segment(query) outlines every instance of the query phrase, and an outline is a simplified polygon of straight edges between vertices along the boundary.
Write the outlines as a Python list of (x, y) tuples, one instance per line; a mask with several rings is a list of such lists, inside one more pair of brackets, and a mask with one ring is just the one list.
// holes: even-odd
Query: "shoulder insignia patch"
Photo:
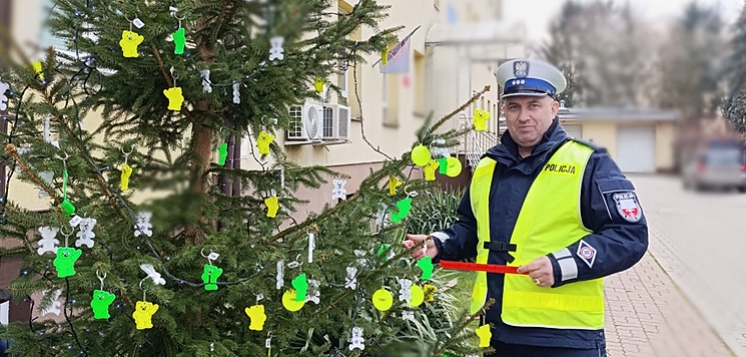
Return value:
[(636, 196), (634, 192), (629, 191), (627, 192), (621, 192), (613, 194), (613, 199), (615, 202), (619, 215), (625, 220), (631, 223), (639, 222), (642, 217), (642, 211)]

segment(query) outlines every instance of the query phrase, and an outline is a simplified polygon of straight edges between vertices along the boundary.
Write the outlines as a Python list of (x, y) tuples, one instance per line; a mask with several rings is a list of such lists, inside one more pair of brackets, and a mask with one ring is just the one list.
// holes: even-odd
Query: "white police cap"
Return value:
[(566, 90), (567, 82), (563, 74), (555, 66), (543, 61), (531, 59), (517, 59), (506, 62), (499, 66), (496, 72), (498, 83), (503, 86), (503, 92), (502, 97), (523, 96), (541, 96), (550, 95), (552, 98)]

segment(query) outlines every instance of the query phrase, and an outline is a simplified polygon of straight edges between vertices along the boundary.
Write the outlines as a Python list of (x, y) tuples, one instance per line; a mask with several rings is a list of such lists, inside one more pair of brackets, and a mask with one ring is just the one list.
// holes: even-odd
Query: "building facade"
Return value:
[[(499, 87), (494, 73), (500, 61), (524, 56), (525, 28), (520, 24), (507, 24), (500, 21), (501, 1), (495, 0), (411, 0), (405, 1), (383, 0), (379, 3), (391, 6), (388, 17), (379, 25), (381, 29), (404, 26), (398, 35), (401, 40), (413, 31), (409, 51), (409, 73), (382, 74), (377, 61), (381, 54), (372, 54), (366, 57), (367, 63), (349, 67), (347, 72), (329, 80), (335, 80), (346, 90), (343, 96), (331, 96), (328, 104), (312, 100), (290, 112), (299, 119), (298, 130), (287, 133), (279, 140), (290, 160), (306, 165), (323, 165), (350, 177), (345, 186), (349, 195), (354, 193), (371, 169), (380, 168), (386, 159), (378, 150), (393, 158), (411, 149), (416, 138), (415, 133), (425, 122), (426, 117), (432, 113), (435, 121), (454, 111), (487, 85), (492, 89), (466, 109), (458, 113), (441, 130), (458, 129), (470, 124), (475, 109), (482, 109), (490, 113), (489, 132), (478, 134), (491, 140), (481, 140), (484, 151), (496, 143)], [(298, 210), (301, 217), (310, 212), (318, 212), (324, 205), (336, 203), (332, 199), (333, 185), (329, 177), (329, 183), (316, 190), (302, 190), (297, 194), (311, 202)], [(241, 153), (241, 168), (259, 168), (251, 153), (252, 141), (243, 139)], [(355, 32), (351, 40), (366, 39), (379, 29), (364, 27)], [(339, 12), (350, 12), (356, 1), (338, 0)], [(452, 150), (465, 164), (466, 146)], [(464, 180), (438, 177), (445, 184)], [(338, 127), (344, 128), (344, 137), (339, 136)], [(422, 172), (418, 170), (415, 177), (422, 177)]]

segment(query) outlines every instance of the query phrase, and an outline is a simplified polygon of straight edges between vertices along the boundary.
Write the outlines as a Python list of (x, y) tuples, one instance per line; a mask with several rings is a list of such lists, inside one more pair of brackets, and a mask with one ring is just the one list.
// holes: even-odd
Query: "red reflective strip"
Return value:
[[(459, 270), (470, 271), (482, 271), (491, 273), (506, 274), (518, 274), (517, 271), (518, 267), (507, 266), (503, 265), (487, 264), (469, 263), (450, 261), (440, 261), (440, 266), (445, 269)], [(524, 272), (523, 275), (527, 275)]]

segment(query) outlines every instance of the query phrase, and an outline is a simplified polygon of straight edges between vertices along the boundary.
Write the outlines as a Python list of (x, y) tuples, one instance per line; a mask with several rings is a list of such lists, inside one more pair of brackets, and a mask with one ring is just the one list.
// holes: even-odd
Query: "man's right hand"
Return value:
[(422, 249), (421, 242), (427, 239), (428, 235), (418, 235), (406, 234), (406, 240), (401, 244), (405, 249), (409, 249), (420, 244), (420, 247), (416, 248), (411, 251), (411, 255), (416, 261), (422, 258), (426, 255), (435, 258), (439, 253), (437, 247), (432, 239), (428, 240), (426, 244), (427, 248), (426, 251)]

